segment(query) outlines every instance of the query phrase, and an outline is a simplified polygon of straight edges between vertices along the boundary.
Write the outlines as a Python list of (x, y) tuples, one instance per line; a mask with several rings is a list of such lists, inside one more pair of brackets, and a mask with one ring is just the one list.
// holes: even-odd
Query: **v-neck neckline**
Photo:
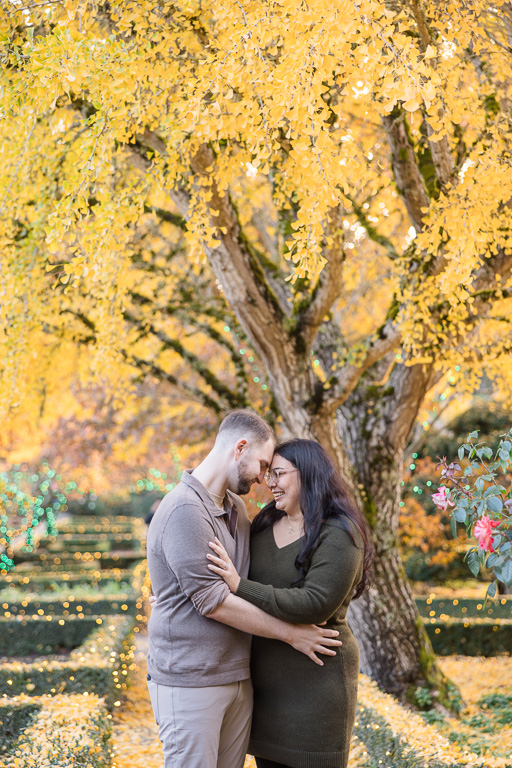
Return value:
[(276, 549), (280, 551), (285, 549), (290, 546), (302, 540), (305, 536), (305, 534), (303, 534), (298, 538), (291, 542), (280, 547), (277, 543), (275, 536), (274, 530), (274, 526), (272, 526), (271, 531), (273, 541), (276, 548)]

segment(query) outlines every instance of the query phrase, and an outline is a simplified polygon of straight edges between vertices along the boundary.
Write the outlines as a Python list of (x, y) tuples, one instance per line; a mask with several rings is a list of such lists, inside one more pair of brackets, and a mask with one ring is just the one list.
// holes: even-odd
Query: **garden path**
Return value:
[[(136, 667), (131, 676), (131, 684), (125, 695), (122, 705), (114, 714), (113, 738), (114, 750), (112, 768), (163, 768), (163, 755), (160, 742), (158, 738), (158, 729), (155, 723), (145, 679), (146, 673), (146, 659), (148, 639), (146, 632), (140, 632), (136, 637), (136, 649), (134, 662)], [(256, 768), (254, 759), (249, 757), (246, 761), (244, 768)]]
[[(113, 738), (114, 750), (112, 768), (163, 768), (163, 756), (158, 736), (158, 730), (154, 720), (145, 678), (147, 645), (148, 641), (147, 632), (140, 632), (136, 637), (135, 668), (131, 677), (131, 684), (127, 691), (122, 704), (114, 714)], [(363, 748), (359, 743), (352, 749), (350, 764), (352, 768), (363, 768), (362, 758)], [(254, 758), (248, 756), (244, 768), (256, 768)]]

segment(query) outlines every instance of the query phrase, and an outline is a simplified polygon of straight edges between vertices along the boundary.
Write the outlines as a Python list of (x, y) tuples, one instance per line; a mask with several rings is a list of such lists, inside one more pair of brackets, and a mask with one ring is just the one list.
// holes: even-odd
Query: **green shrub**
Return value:
[(97, 627), (96, 617), (89, 617), (80, 619), (76, 616), (51, 616), (47, 617), (39, 616), (35, 617), (0, 618), (0, 655), (21, 657), (33, 654), (42, 655), (54, 654), (64, 649), (73, 649), (80, 645), (91, 631)]
[(476, 702), (479, 707), (483, 707), (491, 709), (495, 709), (510, 708), (512, 701), (512, 696), (504, 694), (497, 693), (487, 694), (483, 696)]
[(486, 694), (478, 700), (477, 705), (481, 707), (485, 711), (486, 715), (492, 715), (494, 721), (491, 725), (490, 732), (494, 731), (497, 726), (508, 726), (512, 725), (512, 696), (498, 693)]
[(19, 737), (21, 731), (28, 727), (35, 717), (41, 708), (41, 703), (36, 701), (9, 699), (0, 699), (0, 754), (4, 753), (6, 749), (12, 747), (13, 742)]
[(38, 768), (43, 765), (47, 768), (63, 768), (71, 765), (75, 768), (111, 768), (112, 752), (110, 748), (111, 722), (104, 702), (95, 696), (75, 696), (57, 696), (52, 699), (45, 698), (40, 704), (40, 710), (38, 714), (18, 739), (10, 744), (5, 760), (2, 764), (3, 768)]
[[(18, 661), (6, 662), (0, 667), (0, 690), (9, 691), (12, 696), (28, 692), (34, 696), (47, 694), (52, 695), (63, 693), (94, 693), (105, 698), (110, 707), (126, 684), (126, 672), (133, 655), (133, 649), (131, 645), (132, 633), (136, 622), (134, 617), (126, 616), (100, 617), (94, 621), (101, 621), (79, 647), (72, 651), (68, 659), (63, 661), (49, 657), (36, 659), (31, 664)], [(84, 619), (76, 622), (90, 622)]]
[(495, 600), (488, 600), (486, 604), (484, 599), (470, 598), (436, 598), (416, 597), (415, 601), (421, 617), (439, 617), (446, 615), (452, 618), (473, 618), (512, 619), (512, 596)]
[(444, 719), (443, 715), (434, 709), (430, 709), (420, 713), (425, 721), (430, 724), (440, 723), (444, 723)]
[(512, 620), (503, 619), (496, 621), (489, 619), (448, 620), (444, 621), (432, 620), (424, 624), (432, 644), (434, 652), (439, 655), (453, 655), (460, 654), (468, 656), (494, 656), (509, 652), (512, 647)]
[(42, 615), (61, 616), (80, 614), (87, 616), (94, 616), (114, 614), (134, 613), (137, 609), (141, 607), (140, 598), (136, 598), (133, 594), (119, 593), (109, 596), (97, 593), (92, 595), (85, 594), (81, 596), (77, 591), (71, 596), (68, 589), (66, 595), (58, 599), (54, 596), (42, 596), (38, 598), (34, 597), (28, 600), (24, 598), (7, 603), (7, 599), (13, 600), (10, 596), (3, 602), (2, 606), (6, 613), (16, 617), (23, 616), (30, 616), (42, 610)]

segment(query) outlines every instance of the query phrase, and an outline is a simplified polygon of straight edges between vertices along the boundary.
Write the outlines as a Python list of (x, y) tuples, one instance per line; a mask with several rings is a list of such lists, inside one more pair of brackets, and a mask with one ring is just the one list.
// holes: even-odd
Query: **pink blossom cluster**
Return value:
[(479, 543), (479, 547), (486, 552), (494, 552), (493, 528), (499, 526), (501, 521), (496, 521), (484, 515), (475, 523), (473, 531), (474, 535)]
[(449, 499), (447, 495), (447, 488), (444, 486), (439, 486), (437, 493), (432, 494), (432, 499), (436, 507), (440, 510), (444, 511), (450, 506), (454, 506), (454, 502)]

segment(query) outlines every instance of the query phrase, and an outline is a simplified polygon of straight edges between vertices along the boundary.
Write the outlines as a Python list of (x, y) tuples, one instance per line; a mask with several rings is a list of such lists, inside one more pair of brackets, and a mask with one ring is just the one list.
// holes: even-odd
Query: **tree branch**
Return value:
[(161, 208), (153, 206), (145, 205), (143, 210), (148, 213), (152, 213), (156, 215), (161, 221), (165, 221), (172, 224), (177, 227), (182, 231), (186, 231), (186, 222), (184, 218), (178, 214), (176, 214)]
[(357, 386), (364, 372), (400, 345), (401, 341), (401, 334), (392, 321), (388, 321), (380, 328), (378, 332), (370, 337), (366, 343), (366, 350), (358, 363), (345, 363), (334, 379), (329, 389), (325, 392), (322, 404), (322, 412), (331, 413), (344, 403)]
[[(447, 138), (443, 136), (439, 141), (434, 141), (430, 138), (434, 133), (426, 117), (425, 119), (431, 154), (437, 178), (441, 189), (445, 189), (448, 184), (452, 181), (455, 171), (453, 159), (451, 155)], [(433, 44), (432, 36), (428, 27), (420, 0), (410, 0), (410, 5), (419, 33), (420, 48), (424, 53), (428, 46)], [(442, 108), (439, 115), (442, 116)]]
[(123, 351), (121, 352), (129, 364), (134, 365), (160, 381), (165, 381), (194, 400), (199, 402), (207, 408), (212, 410), (218, 414), (222, 414), (226, 409), (209, 395), (198, 388), (186, 384), (183, 380), (165, 371), (155, 364), (133, 355), (129, 355)]
[(418, 167), (417, 161), (410, 137), (405, 114), (400, 108), (396, 107), (390, 115), (383, 116), (382, 120), (386, 133), (391, 152), (391, 161), (397, 187), (406, 207), (408, 213), (417, 232), (423, 229), (422, 220), (425, 214), (422, 209), (429, 209), (430, 202), (423, 178)]
[(123, 315), (128, 322), (141, 330), (145, 334), (151, 334), (161, 342), (164, 348), (172, 350), (188, 363), (219, 396), (226, 401), (227, 405), (231, 408), (249, 407), (249, 402), (245, 397), (241, 397), (224, 384), (205, 364), (197, 355), (186, 349), (182, 343), (176, 339), (172, 339), (162, 331), (160, 331), (151, 323), (144, 320), (140, 320), (126, 310)]
[(311, 350), (317, 331), (339, 294), (343, 285), (343, 264), (345, 260), (344, 242), (342, 225), (343, 215), (342, 208), (339, 206), (330, 213), (331, 223), (329, 228), (332, 239), (332, 245), (323, 254), (327, 259), (327, 263), (322, 271), (312, 292), (309, 301), (300, 307), (294, 323), (292, 317), (293, 332), (301, 337), (301, 344), (307, 357)]
[(356, 201), (345, 194), (345, 197), (350, 200), (355, 214), (359, 222), (364, 228), (365, 228), (368, 238), (385, 249), (389, 257), (394, 260), (400, 258), (400, 254), (396, 250), (391, 240), (379, 232), (373, 224), (369, 220), (363, 208)]

